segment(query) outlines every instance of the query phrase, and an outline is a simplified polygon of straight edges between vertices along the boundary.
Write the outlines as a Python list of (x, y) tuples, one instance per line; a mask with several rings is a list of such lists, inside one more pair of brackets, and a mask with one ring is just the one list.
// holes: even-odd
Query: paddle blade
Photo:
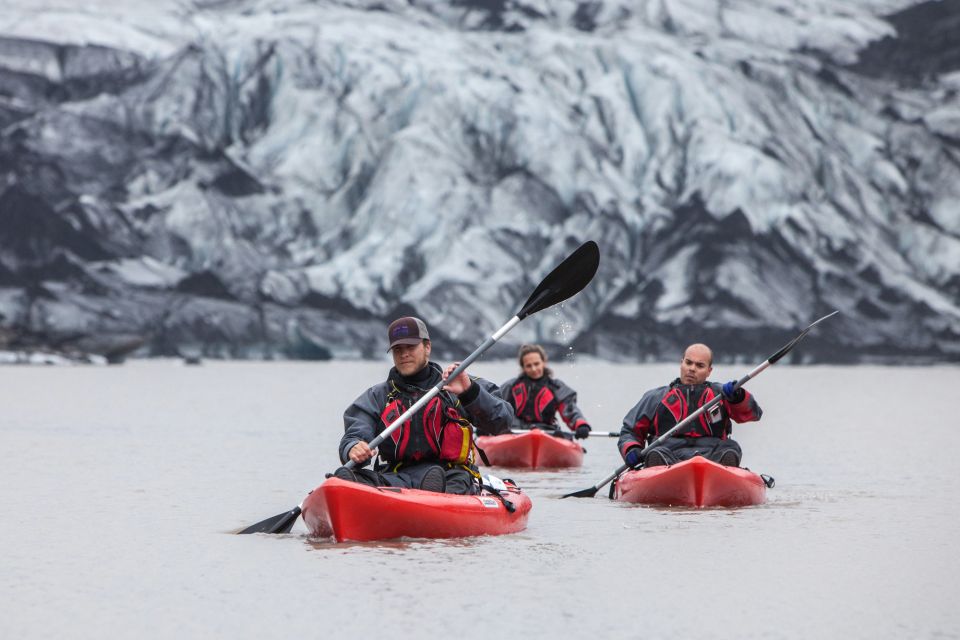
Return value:
[(811, 324), (796, 337), (778, 351), (772, 356), (767, 361), (771, 364), (776, 362), (787, 354), (797, 344), (817, 325), (827, 319), (839, 313), (839, 309), (822, 317)]
[(594, 497), (598, 491), (600, 487), (592, 487), (585, 489), (574, 492), (561, 496), (561, 499), (571, 497), (576, 497), (580, 498), (587, 497)]
[(568, 299), (585, 288), (597, 272), (600, 257), (598, 245), (593, 241), (588, 241), (583, 244), (547, 275), (526, 301), (522, 309), (516, 315), (521, 319)]
[(257, 523), (238, 532), (238, 534), (265, 533), (275, 534), (282, 533), (289, 533), (295, 523), (301, 512), (301, 508), (298, 506), (291, 510), (277, 515)]

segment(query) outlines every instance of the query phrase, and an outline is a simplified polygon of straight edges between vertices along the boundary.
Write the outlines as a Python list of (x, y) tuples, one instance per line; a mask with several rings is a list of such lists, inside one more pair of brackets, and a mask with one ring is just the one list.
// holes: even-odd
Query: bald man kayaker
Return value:
[[(762, 411), (752, 395), (745, 388), (736, 388), (736, 380), (721, 384), (707, 381), (712, 369), (713, 353), (707, 345), (698, 343), (687, 347), (681, 361), (680, 376), (668, 385), (647, 391), (638, 403), (625, 416), (618, 445), (624, 461), (632, 467), (642, 463), (645, 468), (673, 464), (699, 455), (725, 466), (739, 466), (742, 456), (740, 445), (730, 438), (731, 420), (740, 423), (756, 421), (762, 417)], [(641, 457), (644, 447), (718, 395), (723, 395), (723, 401), (697, 418), (684, 431), (673, 434)]]
[(394, 486), (457, 494), (477, 494), (479, 475), (475, 462), (474, 426), (480, 435), (494, 435), (509, 432), (512, 410), (499, 396), (496, 384), (463, 373), (446, 383), (443, 390), (409, 420), (391, 434), (379, 447), (379, 458), (386, 465), (375, 469), (364, 469), (376, 453), (367, 444), (439, 382), (446, 379), (459, 363), (450, 364), (445, 370), (430, 360), (431, 342), (426, 324), (417, 317), (402, 317), (391, 323), (387, 333), (394, 364), (385, 381), (370, 388), (354, 401), (344, 413), (344, 434), (339, 447), (341, 462), (351, 460), (358, 466), (351, 469), (341, 467), (334, 473), (336, 477), (375, 486)]

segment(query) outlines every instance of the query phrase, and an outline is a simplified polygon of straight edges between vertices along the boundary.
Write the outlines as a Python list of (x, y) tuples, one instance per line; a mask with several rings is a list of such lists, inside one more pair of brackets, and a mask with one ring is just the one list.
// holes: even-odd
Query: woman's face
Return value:
[(522, 367), (525, 374), (530, 378), (536, 380), (541, 378), (544, 374), (545, 362), (538, 353), (528, 353), (522, 357)]

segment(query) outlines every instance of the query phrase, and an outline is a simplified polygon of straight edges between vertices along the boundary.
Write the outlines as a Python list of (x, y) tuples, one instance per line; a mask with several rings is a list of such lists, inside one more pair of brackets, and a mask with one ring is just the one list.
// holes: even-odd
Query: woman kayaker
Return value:
[[(474, 428), (481, 434), (494, 435), (508, 431), (511, 418), (511, 407), (500, 398), (496, 385), (483, 379), (470, 377), (464, 372), (451, 381), (446, 379), (458, 363), (450, 365), (445, 371), (429, 360), (431, 344), (426, 324), (418, 318), (404, 317), (394, 321), (388, 328), (389, 349), (395, 366), (390, 370), (387, 380), (370, 388), (354, 401), (344, 414), (345, 431), (339, 447), (341, 462), (351, 460), (358, 466), (352, 469), (341, 467), (333, 474), (339, 478), (375, 486), (390, 486), (458, 494), (477, 494), (479, 474), (475, 462)], [(378, 452), (367, 444), (442, 380), (447, 380), (444, 389), (380, 444), (378, 453), (386, 468), (362, 469)]]
[[(726, 466), (738, 466), (743, 455), (739, 444), (730, 438), (731, 420), (740, 423), (760, 420), (763, 412), (752, 395), (742, 387), (738, 388), (735, 380), (723, 384), (707, 381), (712, 369), (712, 351), (705, 344), (693, 344), (686, 349), (681, 361), (680, 376), (668, 385), (650, 390), (641, 399), (625, 416), (618, 445), (625, 462), (634, 467), (642, 462), (645, 467), (671, 465), (698, 455)], [(651, 442), (718, 395), (722, 395), (724, 400), (692, 422), (685, 432), (674, 434), (642, 455), (646, 442)]]
[(514, 411), (514, 428), (524, 429), (539, 428), (549, 430), (560, 430), (555, 417), (558, 412), (577, 439), (587, 438), (591, 428), (576, 403), (577, 395), (575, 391), (554, 376), (552, 371), (547, 366), (547, 355), (542, 346), (535, 344), (526, 344), (519, 347), (518, 360), (521, 370), (520, 375), (505, 382), (500, 388), (501, 395), (510, 404)]

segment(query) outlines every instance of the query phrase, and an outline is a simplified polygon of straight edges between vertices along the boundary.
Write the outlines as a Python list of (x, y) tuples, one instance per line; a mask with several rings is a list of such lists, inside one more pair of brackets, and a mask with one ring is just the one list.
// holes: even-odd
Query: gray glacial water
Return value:
[[(294, 506), (335, 467), (342, 409), (362, 390), (385, 375), (387, 362), (272, 363), (208, 362), (193, 368), (174, 361), (135, 361), (119, 367), (0, 367), (0, 456), (3, 482), (0, 492), (0, 638), (338, 638), (372, 634), (405, 637), (510, 638), (809, 638), (957, 638), (960, 621), (952, 590), (960, 565), (954, 538), (959, 516), (960, 468), (952, 448), (960, 367), (911, 368), (774, 366), (749, 384), (765, 411), (764, 421), (734, 430), (745, 451), (744, 465), (777, 478), (766, 505), (736, 510), (682, 510), (621, 505), (603, 498), (558, 500), (558, 495), (594, 484), (620, 464), (612, 439), (590, 439), (583, 468), (564, 472), (509, 472), (535, 500), (527, 531), (517, 535), (449, 541), (403, 541), (341, 545), (308, 539), (300, 523), (289, 536), (235, 536), (231, 531)], [(614, 429), (643, 390), (673, 378), (677, 365), (616, 365), (584, 359), (557, 365), (558, 375), (579, 391), (581, 405), (596, 430)], [(480, 362), (471, 371), (500, 383), (515, 371), (513, 362)], [(712, 380), (737, 378), (754, 365), (717, 365)]]

